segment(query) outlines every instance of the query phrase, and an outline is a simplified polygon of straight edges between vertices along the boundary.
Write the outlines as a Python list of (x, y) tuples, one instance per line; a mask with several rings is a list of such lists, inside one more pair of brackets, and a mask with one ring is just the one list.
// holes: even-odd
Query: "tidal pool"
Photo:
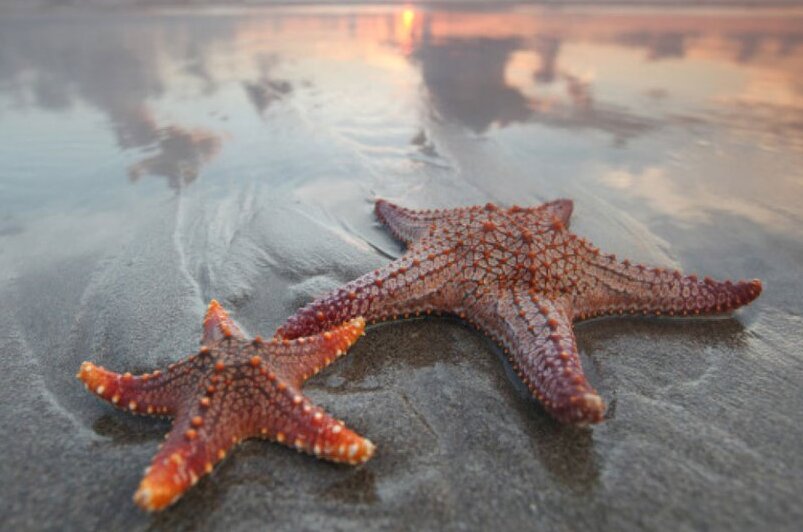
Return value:
[[(280, 6), (262, 8), (0, 10), (0, 354), (6, 382), (0, 389), (3, 456), (0, 460), (0, 529), (489, 529), (794, 529), (803, 518), (803, 392), (803, 10), (498, 7)], [(608, 421), (586, 430), (553, 423), (518, 381), (496, 346), (455, 320), (419, 320), (375, 326), (347, 356), (308, 383), (308, 396), (377, 444), (376, 458), (358, 469), (324, 463), (272, 443), (248, 441), (172, 508), (154, 517), (140, 512), (130, 498), (169, 424), (116, 412), (84, 391), (74, 374), (86, 358), (118, 371), (147, 371), (195, 351), (207, 300), (217, 297), (248, 332), (268, 336), (301, 304), (398, 256), (403, 248), (375, 221), (371, 204), (379, 196), (416, 209), (493, 203), (527, 205), (566, 196), (576, 201), (572, 229), (619, 256), (722, 278), (762, 278), (762, 298), (731, 318), (699, 321), (611, 320), (583, 324), (577, 331), (586, 372), (609, 404)]]

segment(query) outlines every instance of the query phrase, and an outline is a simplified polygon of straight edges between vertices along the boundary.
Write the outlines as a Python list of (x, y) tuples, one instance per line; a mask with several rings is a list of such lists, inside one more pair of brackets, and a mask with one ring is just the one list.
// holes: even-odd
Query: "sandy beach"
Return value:
[[(4, 450), (0, 465), (0, 528), (7, 530), (420, 530), (536, 529), (541, 530), (794, 530), (803, 518), (799, 498), (803, 488), (803, 355), (803, 10), (788, 10), (469, 7), (279, 6), (270, 8), (8, 11), (0, 20), (0, 355), (6, 378), (0, 392)], [(171, 508), (155, 516), (142, 513), (130, 499), (170, 422), (120, 413), (88, 394), (74, 375), (85, 359), (118, 371), (143, 372), (167, 365), (197, 350), (205, 304), (216, 297), (249, 333), (270, 336), (300, 305), (402, 254), (404, 248), (374, 219), (373, 201), (381, 197), (417, 209), (488, 203), (530, 205), (566, 196), (576, 202), (571, 229), (620, 257), (719, 278), (761, 278), (765, 291), (755, 303), (728, 318), (697, 320), (598, 320), (576, 328), (585, 372), (610, 406), (605, 423), (581, 430), (553, 422), (516, 377), (497, 346), (456, 319), (423, 319), (375, 325), (350, 353), (306, 384), (309, 397), (378, 445), (375, 458), (360, 468), (332, 465), (269, 442), (249, 440)]]

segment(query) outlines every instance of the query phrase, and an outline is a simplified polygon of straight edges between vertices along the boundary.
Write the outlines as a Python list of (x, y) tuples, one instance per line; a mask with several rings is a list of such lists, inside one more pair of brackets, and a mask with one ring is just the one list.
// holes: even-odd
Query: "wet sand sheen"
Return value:
[[(4, 482), (0, 515), (8, 528), (243, 528), (259, 524), (281, 529), (522, 526), (542, 528), (791, 528), (801, 517), (795, 495), (801, 491), (800, 357), (803, 172), (803, 15), (798, 11), (505, 10), (495, 11), (309, 7), (248, 10), (211, 15), (186, 12), (16, 14), (0, 17), (0, 318), (0, 358), (9, 372), (0, 419), (11, 435), (0, 469)], [(529, 397), (495, 346), (454, 320), (417, 320), (374, 327), (345, 358), (308, 383), (309, 397), (378, 445), (377, 457), (360, 469), (333, 466), (260, 441), (245, 444), (171, 510), (155, 518), (139, 513), (129, 499), (168, 424), (116, 413), (86, 394), (73, 376), (84, 358), (118, 370), (144, 371), (169, 364), (195, 349), (205, 302), (218, 297), (250, 332), (268, 333), (311, 298), (385, 263), (403, 250), (373, 219), (372, 200), (378, 196), (420, 209), (495, 202), (529, 204), (559, 197), (575, 199), (574, 230), (618, 255), (710, 276), (764, 279), (765, 292), (756, 304), (731, 319), (698, 322), (598, 321), (577, 328), (584, 366), (595, 388), (612, 404), (608, 422), (587, 431), (558, 426)]]

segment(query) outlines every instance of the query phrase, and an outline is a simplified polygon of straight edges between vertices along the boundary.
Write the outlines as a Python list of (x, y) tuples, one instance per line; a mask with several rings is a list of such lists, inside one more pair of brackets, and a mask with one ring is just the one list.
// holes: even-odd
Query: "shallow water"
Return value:
[[(544, 528), (790, 529), (801, 520), (803, 328), (803, 10), (498, 9), (370, 7), (281, 7), (259, 9), (6, 12), (0, 18), (0, 358), (6, 371), (0, 414), (5, 444), (0, 466), (0, 525), (4, 528), (314, 528)], [(142, 371), (169, 363), (196, 348), (206, 301), (219, 298), (249, 332), (267, 335), (310, 298), (385, 263), (403, 250), (374, 220), (371, 202), (379, 196), (419, 209), (491, 202), (532, 204), (562, 196), (576, 200), (572, 228), (617, 255), (719, 277), (763, 279), (766, 291), (756, 303), (729, 319), (696, 321), (598, 321), (577, 327), (587, 373), (611, 406), (607, 422), (586, 431), (558, 426), (530, 399), (494, 346), (454, 320), (423, 320), (377, 326), (342, 360), (306, 385), (309, 396), (378, 444), (378, 455), (360, 470), (326, 464), (271, 443), (247, 442), (169, 511), (154, 517), (140, 513), (129, 499), (168, 424), (118, 413), (88, 395), (73, 376), (85, 358), (118, 370)]]

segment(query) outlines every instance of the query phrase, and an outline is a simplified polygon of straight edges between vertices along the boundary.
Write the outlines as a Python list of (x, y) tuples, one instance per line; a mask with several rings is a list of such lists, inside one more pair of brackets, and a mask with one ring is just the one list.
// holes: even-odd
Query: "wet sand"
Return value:
[[(568, 9), (505, 8), (498, 10), (375, 7), (266, 9), (189, 12), (181, 10), (17, 12), (0, 18), (0, 353), (6, 377), (0, 393), (4, 448), (0, 466), (0, 528), (7, 529), (461, 529), (513, 528), (545, 529), (793, 530), (803, 517), (798, 497), (803, 489), (802, 429), (803, 241), (803, 11)], [(572, 228), (618, 256), (722, 278), (762, 278), (766, 288), (759, 301), (728, 319), (691, 320), (601, 320), (577, 328), (584, 368), (610, 406), (607, 422), (586, 430), (557, 425), (528, 395), (495, 345), (454, 319), (428, 319), (377, 325), (344, 358), (308, 382), (309, 397), (379, 445), (376, 457), (361, 468), (331, 465), (271, 443), (246, 442), (172, 508), (154, 517), (140, 512), (130, 499), (169, 423), (116, 412), (87, 393), (73, 375), (86, 358), (115, 370), (144, 371), (166, 365), (197, 349), (205, 304), (217, 297), (249, 333), (268, 335), (299, 306), (403, 252), (372, 216), (372, 201), (379, 196), (417, 209), (498, 202), (532, 204), (564, 196), (576, 200)]]

